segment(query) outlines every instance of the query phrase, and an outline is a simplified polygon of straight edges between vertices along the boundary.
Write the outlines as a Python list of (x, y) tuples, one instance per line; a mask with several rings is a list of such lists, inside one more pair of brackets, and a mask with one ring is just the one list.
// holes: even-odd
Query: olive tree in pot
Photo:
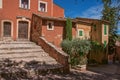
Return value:
[(86, 69), (87, 59), (87, 55), (89, 51), (91, 48), (90, 47), (91, 45), (89, 40), (87, 40), (83, 39), (85, 40), (77, 38), (75, 39), (71, 40), (73, 41), (64, 40), (61, 45), (63, 50), (67, 53), (69, 54), (70, 58), (70, 63), (73, 68), (77, 68), (78, 70), (78, 68), (82, 70), (83, 67), (84, 71)]

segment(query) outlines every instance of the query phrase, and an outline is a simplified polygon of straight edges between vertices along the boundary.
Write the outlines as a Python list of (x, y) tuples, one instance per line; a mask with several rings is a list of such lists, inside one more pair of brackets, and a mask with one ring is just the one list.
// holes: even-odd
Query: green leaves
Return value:
[(72, 22), (70, 18), (67, 18), (66, 25), (66, 39), (71, 41), (72, 39)]
[(119, 6), (114, 6), (113, 7), (112, 2), (117, 2), (117, 0), (102, 0), (104, 5), (104, 7), (102, 13), (103, 14), (102, 19), (105, 20), (109, 21), (110, 22), (109, 29), (109, 52), (112, 53), (110, 52), (115, 53), (113, 52), (114, 50), (116, 40), (117, 30), (118, 19), (119, 13)]
[(70, 61), (71, 65), (85, 64), (86, 64), (87, 60), (86, 57), (87, 53), (91, 50), (91, 44), (89, 40), (85, 40), (79, 39), (78, 38), (76, 39), (71, 40), (73, 41), (65, 40), (61, 43), (61, 46), (63, 50), (64, 51), (70, 55)]

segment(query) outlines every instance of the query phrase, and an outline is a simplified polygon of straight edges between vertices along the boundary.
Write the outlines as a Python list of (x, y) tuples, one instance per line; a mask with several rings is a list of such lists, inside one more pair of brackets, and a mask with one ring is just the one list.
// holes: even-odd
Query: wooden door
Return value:
[(28, 39), (28, 22), (24, 21), (19, 21), (18, 30), (18, 38), (21, 39)]
[(3, 28), (3, 36), (6, 37), (11, 37), (11, 23), (9, 22), (4, 22), (3, 25), (4, 25)]

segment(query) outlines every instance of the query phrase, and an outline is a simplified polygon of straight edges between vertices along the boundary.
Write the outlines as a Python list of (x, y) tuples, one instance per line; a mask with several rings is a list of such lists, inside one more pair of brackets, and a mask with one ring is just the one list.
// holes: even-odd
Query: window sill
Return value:
[(104, 36), (108, 36), (108, 34), (105, 35), (104, 33)]
[(47, 11), (43, 12), (45, 11), (42, 11), (38, 10), (38, 12), (47, 13)]
[(29, 10), (31, 9), (23, 8), (19, 7), (19, 9), (26, 10), (30, 11)]
[(46, 29), (49, 31), (53, 31), (55, 29)]

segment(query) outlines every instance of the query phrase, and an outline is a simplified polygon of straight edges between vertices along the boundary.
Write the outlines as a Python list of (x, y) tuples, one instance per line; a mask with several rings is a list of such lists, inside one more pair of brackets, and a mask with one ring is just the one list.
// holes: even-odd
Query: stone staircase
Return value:
[(32, 42), (26, 40), (22, 41), (13, 41), (9, 40), (7, 41), (0, 41), (0, 60), (8, 58), (8, 59), (18, 61), (18, 62), (22, 60), (23, 61), (28, 62), (33, 60), (46, 63), (47, 64), (53, 64), (51, 65), (59, 64), (56, 60), (49, 56), (49, 54), (44, 51), (41, 47), (42, 46), (39, 46)]

